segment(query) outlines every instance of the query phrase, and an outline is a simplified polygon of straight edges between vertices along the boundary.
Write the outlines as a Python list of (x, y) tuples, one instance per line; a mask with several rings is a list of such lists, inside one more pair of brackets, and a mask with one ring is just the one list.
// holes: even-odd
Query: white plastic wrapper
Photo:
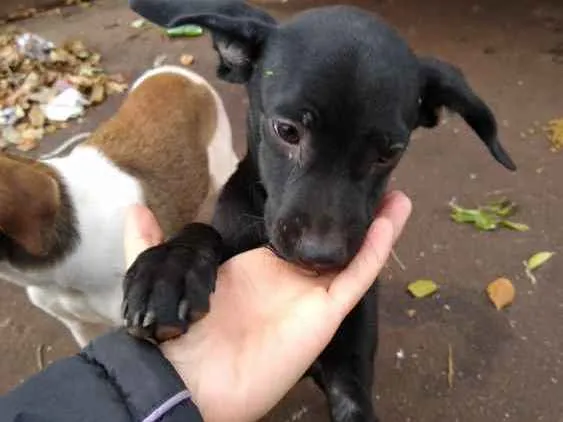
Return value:
[(47, 60), (51, 51), (54, 47), (54, 44), (35, 34), (26, 33), (17, 37), (16, 42), (19, 52), (30, 58), (38, 60), (43, 62)]
[(88, 105), (88, 100), (78, 91), (74, 88), (70, 87), (64, 90), (48, 103), (41, 106), (41, 109), (45, 115), (49, 120), (63, 122), (79, 116), (83, 114), (85, 105)]

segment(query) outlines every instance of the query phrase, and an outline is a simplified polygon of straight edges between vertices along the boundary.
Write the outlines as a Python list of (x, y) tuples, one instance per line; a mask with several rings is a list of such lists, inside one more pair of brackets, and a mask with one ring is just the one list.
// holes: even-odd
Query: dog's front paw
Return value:
[(134, 336), (157, 342), (161, 342), (183, 334), (192, 322), (197, 321), (209, 311), (209, 297), (215, 287), (215, 281), (220, 258), (220, 237), (211, 227), (199, 224), (192, 224), (185, 229), (177, 237), (161, 245), (149, 249), (141, 253), (125, 275), (124, 286), (123, 315), (129, 332)]

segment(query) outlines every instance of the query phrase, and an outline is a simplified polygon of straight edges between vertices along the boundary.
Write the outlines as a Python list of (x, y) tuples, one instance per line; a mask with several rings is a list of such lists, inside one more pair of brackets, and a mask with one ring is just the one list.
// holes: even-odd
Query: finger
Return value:
[(339, 313), (343, 317), (350, 312), (373, 283), (386, 262), (394, 242), (400, 234), (410, 214), (412, 207), (411, 201), (402, 192), (396, 192), (389, 196), (369, 229), (361, 249), (352, 261), (333, 281), (328, 292), (335, 304)]
[(140, 205), (133, 205), (127, 209), (125, 218), (124, 239), (124, 245), (126, 264), (127, 268), (133, 263), (138, 255), (149, 247), (154, 246), (162, 242), (163, 238), (163, 234), (159, 225), (154, 215), (147, 207)]
[(394, 225), (394, 232), (393, 243), (395, 243), (401, 233), (404, 222), (398, 222), (403, 225), (399, 226), (396, 225), (396, 221), (389, 214), (391, 210), (389, 206), (391, 204), (396, 204), (398, 200), (401, 203), (396, 205), (402, 208), (408, 208), (408, 216), (412, 210), (412, 204), (409, 198), (401, 191), (396, 190), (387, 193), (384, 197), (376, 215), (377, 216), (387, 216), (391, 220)]

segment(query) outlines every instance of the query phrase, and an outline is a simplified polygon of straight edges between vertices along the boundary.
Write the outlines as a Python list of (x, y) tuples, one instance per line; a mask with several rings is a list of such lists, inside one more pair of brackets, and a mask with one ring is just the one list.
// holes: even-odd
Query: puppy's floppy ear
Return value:
[(461, 71), (452, 65), (433, 58), (420, 58), (422, 82), (421, 101), (417, 126), (421, 126), (431, 128), (436, 126), (439, 122), (439, 113), (441, 108), (445, 107), (461, 115), (467, 123), (477, 134), (497, 161), (510, 170), (516, 170), (515, 164), (499, 142), (497, 135), (497, 127), (495, 119), (491, 111), (481, 98), (475, 94), (466, 81)]
[(129, 0), (130, 7), (136, 12), (150, 21), (164, 27), (174, 27), (186, 24), (196, 24), (207, 28), (212, 33), (214, 49), (218, 52), (220, 61), (217, 72), (219, 77), (229, 82), (238, 83), (244, 83), (248, 81), (252, 73), (255, 62), (259, 57), (264, 43), (271, 32), (276, 26), (276, 21), (265, 12), (248, 5), (244, 1), (230, 0)]

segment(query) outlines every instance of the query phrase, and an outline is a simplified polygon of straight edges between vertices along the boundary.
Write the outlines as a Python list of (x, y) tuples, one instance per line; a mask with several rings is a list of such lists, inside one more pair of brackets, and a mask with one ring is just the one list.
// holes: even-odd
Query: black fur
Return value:
[[(132, 0), (131, 7), (146, 18), (162, 26), (196, 23), (210, 29), (219, 59), (218, 73), (224, 80), (246, 84), (250, 103), (248, 118), (248, 153), (222, 192), (212, 225), (222, 237), (221, 248), (203, 246), (186, 231), (182, 236), (184, 243), (204, 252), (200, 267), (207, 265), (207, 274), (214, 274), (218, 261), (257, 246), (268, 244), (283, 258), (319, 270), (334, 269), (346, 265), (357, 251), (385, 189), (390, 174), (408, 145), (411, 132), (420, 126), (431, 127), (437, 125), (440, 108), (446, 107), (458, 112), (477, 133), (495, 158), (507, 168), (514, 170), (515, 166), (497, 140), (495, 119), (486, 105), (469, 87), (459, 70), (439, 60), (418, 58), (392, 29), (379, 19), (353, 7), (337, 6), (310, 10), (279, 26), (262, 11), (237, 1)], [(374, 286), (343, 324), (333, 340), (309, 372), (327, 395), (333, 421), (377, 421), (371, 403), (373, 361), (377, 340), (377, 296)], [(129, 273), (130, 287), (126, 294), (129, 309), (124, 315), (132, 326), (138, 326), (148, 305), (153, 314), (144, 328), (144, 336), (158, 337), (156, 330), (172, 322), (167, 316), (176, 311), (179, 292), (199, 280), (184, 280), (179, 274), (192, 271), (189, 262), (155, 257), (159, 254), (176, 254), (173, 243), (166, 243), (140, 256)], [(201, 309), (207, 309), (208, 297), (188, 297)], [(151, 307), (154, 295), (170, 298)], [(198, 282), (208, 287), (209, 281), (205, 277)]]

